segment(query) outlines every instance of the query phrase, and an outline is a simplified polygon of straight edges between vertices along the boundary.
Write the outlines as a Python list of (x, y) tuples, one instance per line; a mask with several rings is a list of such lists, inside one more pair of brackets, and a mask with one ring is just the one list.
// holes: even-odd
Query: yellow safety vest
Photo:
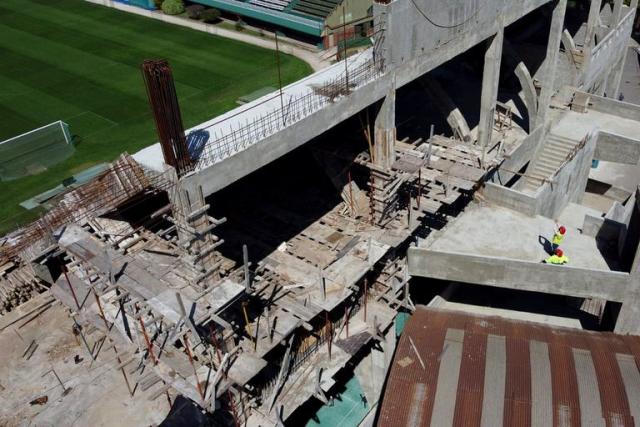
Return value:
[(552, 239), (552, 243), (555, 245), (560, 245), (562, 242), (565, 236), (559, 233), (555, 233)]
[(568, 263), (569, 261), (568, 256), (564, 255), (560, 257), (556, 255), (551, 256), (545, 260), (546, 263), (559, 265)]

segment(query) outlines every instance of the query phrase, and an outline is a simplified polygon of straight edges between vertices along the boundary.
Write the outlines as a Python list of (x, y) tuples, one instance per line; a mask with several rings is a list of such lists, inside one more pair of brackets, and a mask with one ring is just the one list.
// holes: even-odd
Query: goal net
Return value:
[(74, 147), (68, 125), (62, 121), (58, 121), (39, 128), (0, 142), (0, 181), (8, 181), (39, 173), (68, 158), (74, 153)]

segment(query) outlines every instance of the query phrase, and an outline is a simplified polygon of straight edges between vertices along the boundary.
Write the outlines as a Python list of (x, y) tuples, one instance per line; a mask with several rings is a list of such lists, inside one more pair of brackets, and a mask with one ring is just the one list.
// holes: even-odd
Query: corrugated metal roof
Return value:
[(393, 360), (379, 413), (379, 426), (522, 426), (580, 426), (587, 422), (592, 425), (634, 426), (633, 414), (640, 415), (640, 337), (557, 328), (494, 317), (485, 317), (420, 307), (406, 324)]

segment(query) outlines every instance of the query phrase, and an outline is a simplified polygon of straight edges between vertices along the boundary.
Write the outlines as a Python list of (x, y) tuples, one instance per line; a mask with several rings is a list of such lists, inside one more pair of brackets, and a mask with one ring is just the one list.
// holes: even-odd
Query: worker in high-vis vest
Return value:
[(566, 232), (566, 228), (564, 226), (560, 226), (555, 229), (555, 230), (554, 234), (552, 238), (552, 245), (551, 249), (553, 254), (556, 251), (562, 242), (565, 236)]
[(567, 264), (569, 261), (568, 257), (564, 254), (562, 250), (558, 248), (553, 255), (547, 258), (544, 262), (548, 264), (560, 265)]

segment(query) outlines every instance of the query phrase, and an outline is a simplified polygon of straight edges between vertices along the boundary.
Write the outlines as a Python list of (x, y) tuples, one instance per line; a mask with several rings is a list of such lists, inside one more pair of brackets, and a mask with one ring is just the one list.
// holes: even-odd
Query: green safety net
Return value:
[(306, 427), (333, 427), (337, 426), (348, 427), (354, 427), (358, 426), (371, 409), (369, 403), (363, 398), (364, 392), (355, 374), (345, 385), (345, 389), (340, 394), (334, 398), (330, 404), (322, 406), (311, 418), (306, 424)]
[(65, 122), (58, 121), (7, 140), (0, 143), (0, 181), (14, 180), (25, 176), (32, 175), (45, 171), (50, 167), (70, 157), (75, 152), (68, 126)]
[(396, 317), (395, 324), (396, 337), (400, 337), (406, 323), (410, 317), (410, 314), (408, 313), (403, 312), (399, 312)]

